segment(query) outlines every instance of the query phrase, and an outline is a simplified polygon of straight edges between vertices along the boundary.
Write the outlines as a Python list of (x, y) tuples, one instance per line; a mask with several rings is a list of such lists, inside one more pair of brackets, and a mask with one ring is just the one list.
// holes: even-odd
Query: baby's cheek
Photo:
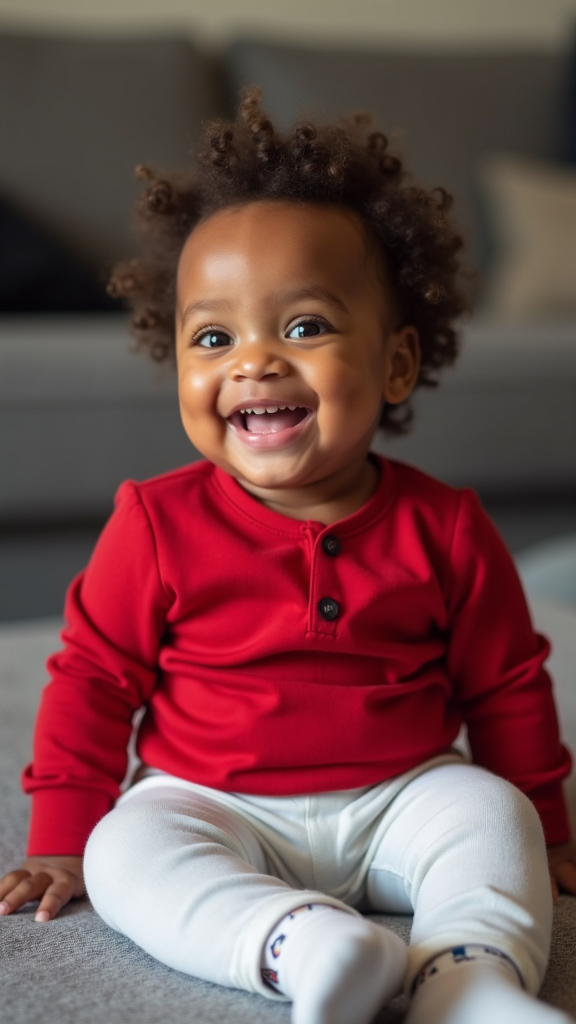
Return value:
[(377, 377), (367, 368), (365, 372), (359, 372), (357, 368), (344, 367), (343, 372), (326, 381), (326, 385), (323, 390), (323, 404), (328, 415), (334, 415), (341, 421), (343, 416), (348, 420), (356, 420), (360, 423), (369, 423), (376, 415), (381, 403), (382, 395), (377, 383)]

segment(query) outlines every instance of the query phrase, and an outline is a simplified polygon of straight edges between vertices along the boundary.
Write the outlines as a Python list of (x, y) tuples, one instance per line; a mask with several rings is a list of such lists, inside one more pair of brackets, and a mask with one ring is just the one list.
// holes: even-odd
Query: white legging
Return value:
[(108, 925), (172, 968), (226, 986), (241, 988), (275, 999), (283, 999), (261, 980), (261, 951), (271, 929), (286, 914), (307, 902), (325, 903), (355, 914), (360, 910), (414, 914), (406, 989), (425, 962), (446, 948), (477, 942), (499, 948), (515, 962), (528, 991), (536, 995), (546, 970), (552, 923), (552, 902), (542, 827), (531, 802), (509, 783), (450, 754), (397, 779), (364, 789), (293, 797), (257, 797), (219, 792), (164, 774), (143, 779), (126, 792), (92, 832), (85, 851), (85, 880), (92, 905)]

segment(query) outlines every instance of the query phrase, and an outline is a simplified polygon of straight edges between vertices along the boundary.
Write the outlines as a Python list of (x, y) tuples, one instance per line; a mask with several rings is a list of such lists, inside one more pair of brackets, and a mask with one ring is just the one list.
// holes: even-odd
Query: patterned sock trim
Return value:
[(499, 963), (504, 967), (513, 971), (521, 987), (525, 989), (524, 981), (514, 961), (506, 954), (497, 948), (478, 944), (469, 944), (451, 948), (431, 958), (421, 969), (414, 980), (411, 990), (410, 995), (414, 995), (418, 988), (435, 975), (442, 973), (462, 963), (472, 962)]
[(325, 908), (324, 904), (308, 904), (297, 908), (283, 918), (272, 932), (263, 951), (261, 973), (262, 978), (266, 984), (282, 994), (285, 994), (282, 988), (280, 977), (279, 964), (283, 945), (292, 930), (292, 923), (299, 919), (301, 914)]

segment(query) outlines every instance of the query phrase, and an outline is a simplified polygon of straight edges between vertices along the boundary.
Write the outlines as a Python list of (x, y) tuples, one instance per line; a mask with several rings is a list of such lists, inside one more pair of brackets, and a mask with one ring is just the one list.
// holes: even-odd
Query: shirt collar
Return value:
[(217, 487), (236, 508), (257, 523), (277, 533), (300, 535), (303, 531), (312, 529), (315, 534), (326, 532), (336, 534), (340, 537), (350, 535), (370, 527), (378, 519), (385, 515), (393, 500), (396, 488), (396, 476), (392, 462), (379, 454), (370, 451), (369, 457), (379, 470), (379, 478), (376, 488), (368, 500), (360, 509), (343, 519), (328, 525), (312, 520), (299, 520), (286, 516), (267, 507), (250, 494), (231, 476), (219, 467), (214, 466), (214, 481)]

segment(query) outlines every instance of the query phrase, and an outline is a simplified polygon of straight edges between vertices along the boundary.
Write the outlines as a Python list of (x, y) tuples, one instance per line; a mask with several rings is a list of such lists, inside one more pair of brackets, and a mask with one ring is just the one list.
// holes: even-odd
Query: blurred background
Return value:
[(104, 281), (113, 262), (134, 253), (129, 211), (137, 192), (132, 170), (139, 161), (173, 169), (192, 159), (202, 122), (216, 115), (232, 116), (242, 84), (260, 84), (269, 113), (284, 126), (301, 113), (331, 116), (363, 108), (373, 111), (422, 184), (447, 187), (455, 196), (454, 215), (466, 236), (470, 260), (480, 273), (475, 315), (463, 327), (463, 356), (436, 392), (417, 394), (414, 435), (390, 442), (378, 435), (374, 447), (454, 484), (476, 488), (528, 580), (576, 598), (576, 0), (327, 0), (215, 0), (201, 4), (196, 0), (0, 0), (0, 621), (61, 615), (65, 586), (87, 560), (122, 479), (142, 479), (196, 459), (179, 423), (173, 374), (132, 353), (126, 314), (105, 294)]

